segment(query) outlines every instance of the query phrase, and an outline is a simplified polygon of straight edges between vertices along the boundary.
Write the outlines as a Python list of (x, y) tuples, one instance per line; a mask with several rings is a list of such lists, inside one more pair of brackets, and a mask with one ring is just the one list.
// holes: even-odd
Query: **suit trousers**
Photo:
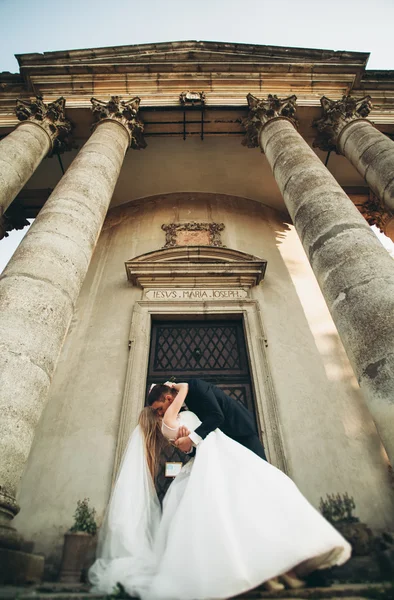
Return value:
[(230, 436), (239, 443), (253, 452), (264, 460), (267, 460), (264, 448), (257, 434), (253, 434), (248, 436), (238, 436), (240, 437)]

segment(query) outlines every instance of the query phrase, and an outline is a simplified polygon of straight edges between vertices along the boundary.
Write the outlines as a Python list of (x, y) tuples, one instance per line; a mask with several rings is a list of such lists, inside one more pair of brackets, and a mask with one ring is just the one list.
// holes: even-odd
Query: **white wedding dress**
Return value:
[[(89, 578), (95, 591), (111, 593), (119, 581), (130, 595), (146, 600), (211, 600), (231, 597), (253, 588), (267, 580), (286, 572), (303, 562), (338, 547), (342, 549), (335, 557), (335, 564), (342, 564), (350, 557), (351, 547), (344, 539), (303, 496), (293, 482), (285, 474), (218, 430), (211, 433), (199, 444), (195, 457), (186, 464), (170, 486), (164, 500), (162, 513), (145, 460), (143, 436), (138, 426), (130, 440), (100, 535), (98, 558), (89, 571)], [(193, 431), (200, 423), (195, 414), (187, 411), (179, 414), (178, 421)], [(175, 440), (177, 432), (163, 425), (163, 434)]]

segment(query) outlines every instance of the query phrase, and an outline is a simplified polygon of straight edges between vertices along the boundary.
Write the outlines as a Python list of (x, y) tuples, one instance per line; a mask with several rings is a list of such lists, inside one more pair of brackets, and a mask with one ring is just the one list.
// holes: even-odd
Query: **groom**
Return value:
[[(185, 402), (186, 406), (197, 415), (201, 422), (195, 431), (178, 438), (175, 444), (184, 452), (190, 452), (192, 446), (196, 446), (211, 432), (218, 428), (229, 437), (238, 442), (262, 458), (266, 460), (264, 448), (259, 439), (252, 414), (239, 402), (228, 396), (219, 388), (209, 383), (199, 379), (187, 379), (188, 390)], [(176, 388), (177, 384), (173, 384), (173, 388), (166, 385), (155, 385), (149, 394), (147, 403), (158, 415), (162, 416), (174, 399), (178, 392)]]

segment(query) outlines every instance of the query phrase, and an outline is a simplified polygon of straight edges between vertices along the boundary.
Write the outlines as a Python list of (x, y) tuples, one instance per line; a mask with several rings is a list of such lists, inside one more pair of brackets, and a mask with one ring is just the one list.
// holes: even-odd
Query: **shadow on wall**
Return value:
[(389, 483), (394, 490), (394, 482), (393, 473), (388, 458), (360, 389), (354, 372), (311, 267), (309, 261), (300, 241), (294, 227), (288, 224), (283, 228), (276, 228), (276, 241), (278, 249), (283, 258), (289, 280), (288, 285), (293, 289), (299, 300), (299, 304), (304, 314), (317, 351), (321, 359), (327, 381), (330, 382), (333, 396), (345, 393), (351, 402), (347, 406), (339, 408), (341, 404), (337, 404), (337, 410), (342, 410), (338, 416), (343, 426), (346, 437), (353, 439), (359, 439), (363, 437), (372, 455), (380, 455), (383, 463), (387, 466), (387, 475)]

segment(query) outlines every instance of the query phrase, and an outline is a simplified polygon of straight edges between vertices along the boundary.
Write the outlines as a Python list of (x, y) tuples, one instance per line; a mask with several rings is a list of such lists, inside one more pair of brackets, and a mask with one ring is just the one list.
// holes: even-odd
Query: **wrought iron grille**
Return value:
[(246, 357), (243, 351), (243, 333), (238, 322), (214, 324), (207, 322), (198, 323), (186, 323), (180, 324), (176, 323), (158, 324), (154, 329), (151, 359), (151, 373), (157, 374), (161, 372), (182, 373), (182, 374), (200, 372), (219, 373), (223, 374), (248, 373)]

